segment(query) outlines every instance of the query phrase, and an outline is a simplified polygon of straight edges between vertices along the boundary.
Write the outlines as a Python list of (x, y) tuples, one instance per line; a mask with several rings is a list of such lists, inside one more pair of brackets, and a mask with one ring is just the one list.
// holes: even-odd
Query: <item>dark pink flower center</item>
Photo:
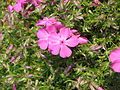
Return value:
[(65, 42), (63, 40), (59, 43), (63, 44)]

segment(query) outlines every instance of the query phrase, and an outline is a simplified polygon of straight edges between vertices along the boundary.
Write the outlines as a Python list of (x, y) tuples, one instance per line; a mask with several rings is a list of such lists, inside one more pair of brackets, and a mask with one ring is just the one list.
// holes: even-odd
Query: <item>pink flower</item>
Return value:
[(17, 3), (22, 3), (22, 4), (27, 2), (29, 0), (16, 0)]
[(14, 11), (19, 12), (23, 9), (24, 5), (26, 2), (26, 0), (17, 0), (15, 5), (13, 6), (9, 5), (8, 8), (9, 11), (12, 12)]
[(101, 87), (98, 87), (97, 90), (105, 90)]
[(54, 55), (60, 55), (60, 57), (65, 58), (70, 57), (72, 53), (71, 48), (75, 47), (79, 44), (86, 44), (88, 42), (87, 38), (83, 37), (80, 37), (80, 35), (77, 31), (77, 30), (72, 29), (72, 30), (69, 28), (63, 27), (65, 26), (60, 23), (62, 22), (58, 22), (55, 18), (47, 18), (47, 17), (42, 20), (39, 20), (37, 24), (35, 25), (40, 26), (45, 26), (43, 27), (37, 32), (37, 36), (39, 40), (38, 41), (38, 45), (41, 49), (46, 50), (47, 48), (49, 52)]
[(60, 29), (60, 28), (64, 26), (60, 23), (62, 22), (59, 22), (53, 17), (50, 18), (46, 17), (44, 18), (42, 19), (44, 20), (39, 20), (36, 25), (37, 26), (46, 26), (46, 28), (49, 28), (47, 29), (52, 28)]
[(17, 3), (17, 4), (13, 6), (13, 7), (16, 12), (20, 12), (22, 9), (22, 4), (21, 3)]
[(79, 37), (79, 44), (84, 44), (88, 43), (88, 39), (84, 37)]
[(12, 62), (13, 64), (16, 59), (15, 55), (14, 57), (13, 55), (10, 60), (11, 64)]
[(120, 48), (118, 48), (112, 51), (111, 52), (109, 56), (109, 59), (111, 63), (110, 67), (114, 70), (112, 71), (119, 72), (120, 72)]
[(8, 7), (8, 11), (11, 12), (13, 12), (13, 6), (9, 5)]
[(39, 6), (40, 3), (44, 1), (42, 0), (16, 0), (16, 4), (12, 6), (10, 5), (9, 4), (8, 9), (10, 12), (17, 11), (15, 12), (20, 12), (20, 11), (25, 9), (23, 8), (25, 8), (27, 4), (31, 4), (35, 6), (35, 7)]
[(39, 20), (36, 25), (39, 26), (50, 26), (56, 23), (58, 21), (54, 18), (50, 18), (46, 17), (44, 18), (42, 19), (44, 20)]
[(79, 33), (78, 34), (77, 30), (73, 29), (71, 31), (70, 29), (70, 34), (71, 36), (75, 36), (78, 37), (79, 44), (84, 44), (88, 43), (88, 39), (85, 37), (81, 37)]
[(30, 2), (35, 6), (37, 6), (42, 2), (44, 1), (42, 0), (31, 0)]
[(13, 84), (12, 89), (12, 90), (16, 90), (16, 84)]
[(101, 2), (98, 0), (93, 0), (94, 3), (99, 4)]
[(55, 33), (51, 34), (50, 39), (50, 47), (49, 45), (50, 52), (54, 55), (58, 55), (59, 53), (62, 58), (70, 57), (72, 53), (71, 49), (68, 47), (74, 47), (78, 45), (79, 44), (78, 39), (76, 36), (70, 36), (70, 29), (68, 28), (61, 28), (59, 33)]
[(98, 0), (93, 0), (92, 4), (90, 5), (93, 6), (99, 6), (100, 5), (100, 1)]
[(15, 12), (20, 12), (23, 8), (23, 4), (25, 4), (21, 2), (23, 1), (18, 1), (18, 3), (17, 3), (13, 6), (9, 5), (8, 7), (8, 11), (10, 12), (17, 11)]
[(71, 0), (64, 0), (65, 4), (66, 3)]

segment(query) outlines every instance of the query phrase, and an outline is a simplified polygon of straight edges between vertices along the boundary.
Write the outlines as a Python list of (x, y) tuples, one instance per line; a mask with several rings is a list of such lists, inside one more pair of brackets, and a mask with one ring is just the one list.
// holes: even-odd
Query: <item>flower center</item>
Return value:
[(61, 43), (64, 43), (64, 41), (61, 41)]

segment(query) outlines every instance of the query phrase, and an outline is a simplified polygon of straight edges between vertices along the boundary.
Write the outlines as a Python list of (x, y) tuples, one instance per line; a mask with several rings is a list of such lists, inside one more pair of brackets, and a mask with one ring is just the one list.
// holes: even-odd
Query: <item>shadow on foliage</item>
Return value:
[(120, 74), (119, 73), (115, 73), (110, 76), (106, 76), (104, 85), (106, 86), (107, 90), (120, 90)]

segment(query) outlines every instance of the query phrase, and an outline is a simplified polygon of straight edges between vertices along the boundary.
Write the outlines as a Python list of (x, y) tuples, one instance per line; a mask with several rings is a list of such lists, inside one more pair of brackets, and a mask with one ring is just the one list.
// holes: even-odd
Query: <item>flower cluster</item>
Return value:
[(113, 70), (113, 71), (118, 72), (120, 72), (120, 48), (118, 48), (112, 51), (111, 52), (109, 56), (109, 59), (111, 63), (111, 65), (110, 65)]
[(11, 13), (12, 12), (14, 11), (19, 12), (23, 9), (24, 9), (27, 4), (30, 4), (36, 7), (37, 5), (38, 7), (40, 3), (44, 1), (42, 0), (16, 0), (16, 4), (12, 6), (10, 5), (9, 4), (8, 9)]
[(54, 18), (49, 18), (45, 17), (43, 20), (39, 20), (36, 25), (38, 26), (42, 26), (42, 28), (38, 30), (37, 35), (38, 39), (39, 37), (38, 43), (39, 47), (44, 50), (48, 49), (49, 52), (54, 55), (60, 55), (60, 57), (65, 58), (70, 57), (72, 53), (71, 49), (69, 49), (75, 47), (79, 44), (84, 44), (88, 42), (88, 41), (85, 37), (81, 37), (80, 34), (78, 34), (77, 30), (72, 29), (65, 27), (62, 23), (58, 21)]

